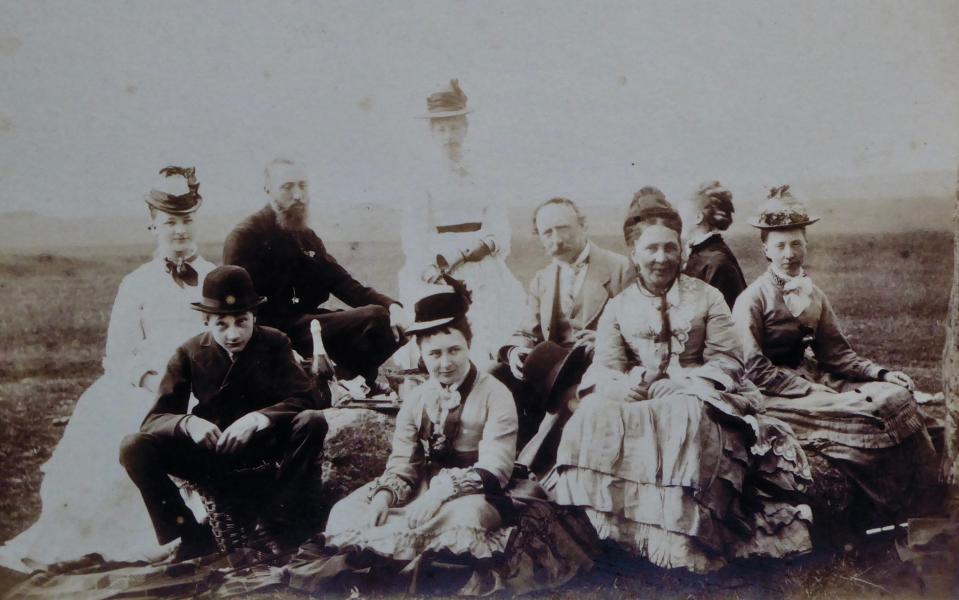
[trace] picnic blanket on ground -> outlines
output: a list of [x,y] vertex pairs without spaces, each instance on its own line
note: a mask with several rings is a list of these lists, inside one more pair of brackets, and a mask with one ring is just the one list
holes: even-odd
[[[272,556],[248,549],[176,563],[145,564],[108,562],[95,554],[80,560],[56,564],[37,572],[7,592],[6,598],[26,599],[77,598],[100,600],[119,598],[214,599],[244,597],[251,594],[284,591],[306,594],[348,594],[354,587],[364,592],[374,590],[396,593],[418,588],[422,592],[438,591],[474,596],[503,591],[514,595],[561,586],[577,575],[590,569],[599,546],[588,520],[578,509],[556,506],[546,502],[534,502],[525,508],[503,555],[480,561],[464,556],[421,556],[412,563],[391,561],[367,552],[325,547],[320,535],[288,554]],[[564,565],[564,570],[557,571],[556,565]],[[442,583],[444,590],[433,589]]]

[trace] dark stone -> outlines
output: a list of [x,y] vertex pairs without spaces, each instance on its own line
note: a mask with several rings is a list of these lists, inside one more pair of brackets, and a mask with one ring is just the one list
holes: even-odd
[[840,547],[855,535],[850,526],[849,518],[854,507],[857,495],[854,482],[845,474],[830,462],[826,456],[811,448],[805,448],[813,478],[812,484],[807,488],[805,496],[813,512],[814,519],[812,530],[814,545]]
[[382,474],[391,450],[392,437],[395,424],[395,417],[371,410],[350,408],[346,409],[328,409],[323,412],[330,427],[325,440],[322,461],[322,482],[324,503],[329,507],[353,491]]

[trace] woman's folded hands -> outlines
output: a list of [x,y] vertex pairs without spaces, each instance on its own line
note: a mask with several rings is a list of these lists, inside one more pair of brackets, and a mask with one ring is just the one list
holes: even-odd
[[451,494],[449,490],[442,489],[438,486],[433,486],[421,495],[408,506],[407,511],[407,515],[408,525],[410,529],[414,529],[430,520],[437,512],[446,500],[450,498]]
[[645,383],[635,383],[629,379],[625,378],[617,378],[605,382],[598,387],[598,393],[606,399],[619,402],[632,402],[641,401],[649,399],[648,388]]
[[682,392],[684,389],[684,385],[680,382],[676,380],[667,378],[663,378],[655,381],[649,385],[648,394],[650,398],[659,398]]

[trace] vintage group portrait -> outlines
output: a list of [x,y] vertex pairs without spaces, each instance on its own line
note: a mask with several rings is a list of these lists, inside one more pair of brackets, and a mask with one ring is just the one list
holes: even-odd
[[0,598],[349,598],[473,596],[575,598],[937,598],[959,593],[959,288],[954,288],[959,120],[959,5],[947,0],[840,3],[571,2],[79,2],[3,0],[0,21],[0,520]]

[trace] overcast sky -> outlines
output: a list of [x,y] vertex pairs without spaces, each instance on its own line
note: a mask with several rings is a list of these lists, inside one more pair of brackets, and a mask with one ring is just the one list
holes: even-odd
[[234,211],[262,204],[262,165],[277,154],[303,160],[312,171],[315,201],[390,204],[429,188],[422,163],[430,140],[423,114],[426,96],[457,76],[473,108],[466,145],[471,168],[481,188],[494,199],[514,206],[561,194],[587,202],[624,204],[641,184],[658,184],[671,193],[684,193],[702,179],[718,178],[733,185],[825,180],[882,173],[955,170],[959,155],[959,3],[954,1],[772,2],[323,2],[58,2],[1,0],[0,8],[0,209],[67,215],[142,210],[142,196],[160,166],[195,163],[208,207]]

